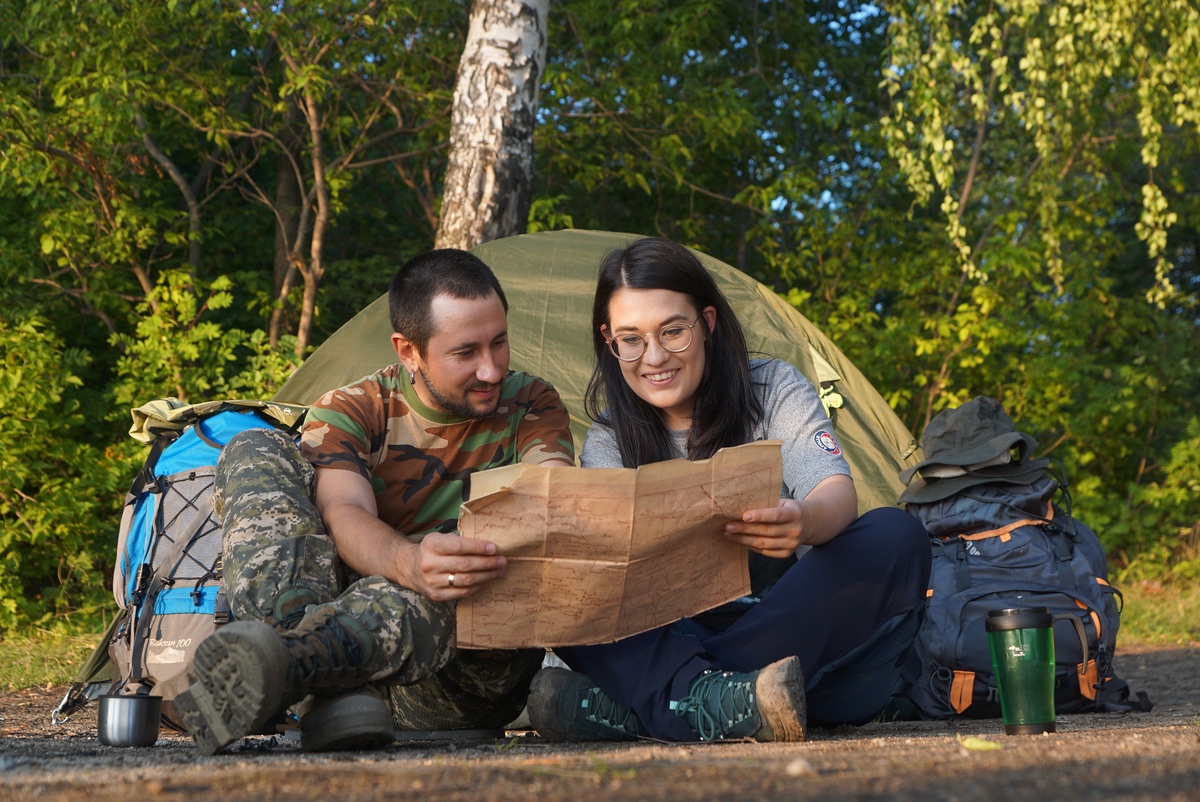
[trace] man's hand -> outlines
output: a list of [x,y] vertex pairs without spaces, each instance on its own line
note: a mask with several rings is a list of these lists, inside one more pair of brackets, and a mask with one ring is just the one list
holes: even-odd
[[409,565],[399,567],[404,577],[401,584],[435,601],[455,601],[469,596],[485,583],[502,576],[506,565],[506,559],[497,553],[497,545],[488,541],[464,538],[455,534],[433,533],[425,536],[413,550],[405,553]]
[[318,510],[343,562],[358,573],[367,576],[378,574],[436,601],[451,601],[465,598],[485,583],[502,575],[506,562],[492,542],[464,538],[452,533],[433,533],[425,536],[418,545],[379,519],[373,491],[367,480],[350,471],[318,468],[316,498]]

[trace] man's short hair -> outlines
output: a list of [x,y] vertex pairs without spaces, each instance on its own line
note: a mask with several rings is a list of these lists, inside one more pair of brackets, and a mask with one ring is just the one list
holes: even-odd
[[393,277],[389,289],[389,312],[393,331],[401,334],[416,346],[418,353],[424,355],[427,344],[435,332],[431,309],[434,298],[442,294],[461,299],[474,299],[485,298],[494,293],[500,298],[506,314],[508,310],[507,301],[499,282],[492,270],[480,259],[472,253],[457,249],[436,249],[417,255],[404,264]]

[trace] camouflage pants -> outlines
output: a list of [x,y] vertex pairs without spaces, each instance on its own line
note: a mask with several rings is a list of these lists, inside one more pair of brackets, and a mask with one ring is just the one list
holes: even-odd
[[524,706],[531,678],[541,664],[543,650],[498,651],[458,651],[455,646],[455,613],[453,604],[436,602],[380,576],[358,577],[342,565],[314,505],[315,473],[289,436],[275,429],[254,429],[235,436],[222,451],[217,468],[214,504],[224,524],[223,574],[226,591],[235,617],[278,625],[297,622],[300,616],[335,613],[351,617],[373,635],[374,647],[365,667],[389,700],[399,729],[440,729],[501,727],[515,719]]

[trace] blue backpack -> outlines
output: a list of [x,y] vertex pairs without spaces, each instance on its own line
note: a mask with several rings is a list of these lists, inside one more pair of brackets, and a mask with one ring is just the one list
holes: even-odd
[[[176,399],[163,399],[133,410],[132,437],[153,446],[127,495],[118,535],[113,587],[120,613],[53,715],[58,722],[100,694],[147,694],[163,697],[163,723],[183,729],[171,701],[188,686],[192,657],[199,642],[232,618],[221,583],[222,526],[211,505],[217,459],[223,446],[237,433],[253,428],[274,427],[296,432],[302,420],[305,408],[252,401],[219,401],[187,406]],[[111,664],[111,681],[98,680]]]
[[1121,594],[1108,583],[1106,555],[1094,531],[1069,514],[1069,497],[1063,488],[1063,508],[1053,502],[1061,483],[1046,474],[1027,485],[993,483],[975,486],[938,501],[906,505],[928,530],[933,557],[924,618],[893,701],[892,715],[930,719],[1001,716],[985,626],[989,611],[1013,607],[1047,607],[1053,613],[1077,616],[1086,634],[1089,649],[1085,660],[1072,621],[1056,619],[1054,631],[1056,665],[1055,704],[1058,713],[1149,710],[1151,703],[1144,693],[1131,700],[1129,685],[1117,676],[1113,663],[1120,620]]

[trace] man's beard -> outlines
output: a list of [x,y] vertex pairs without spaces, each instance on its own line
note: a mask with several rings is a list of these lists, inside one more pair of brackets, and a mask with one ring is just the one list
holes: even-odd
[[[424,371],[420,370],[420,374],[428,391],[436,403],[444,410],[463,418],[470,419],[483,419],[494,415],[499,405],[499,392],[490,410],[481,411],[470,406],[463,401],[453,401],[444,396],[429,380]],[[496,385],[478,383],[469,389],[489,388]]]

